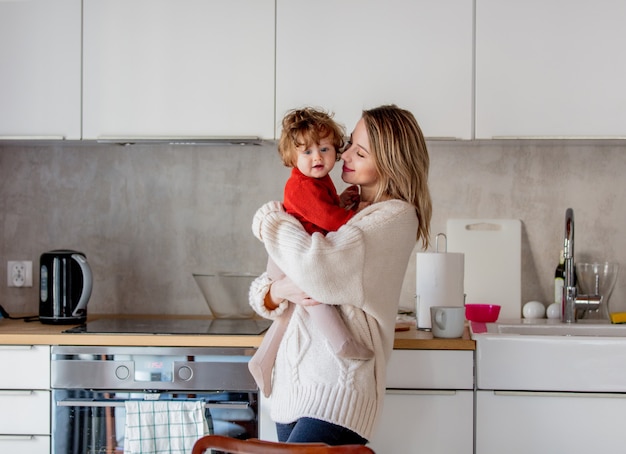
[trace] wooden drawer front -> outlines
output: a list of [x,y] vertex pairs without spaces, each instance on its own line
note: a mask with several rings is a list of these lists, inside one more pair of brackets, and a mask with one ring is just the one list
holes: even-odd
[[473,372],[474,368],[473,351],[441,350],[393,350],[387,369],[387,388],[418,389],[460,389],[473,390],[474,384]]
[[14,435],[0,435],[0,452],[10,454],[8,453],[31,454],[50,454],[50,436],[36,436]]
[[50,389],[50,346],[12,346],[2,345],[0,348],[0,364],[3,364],[3,372],[0,376],[0,389]]
[[[0,434],[50,435],[50,391],[4,390],[0,390]],[[5,451],[0,449],[0,452],[11,452]]]

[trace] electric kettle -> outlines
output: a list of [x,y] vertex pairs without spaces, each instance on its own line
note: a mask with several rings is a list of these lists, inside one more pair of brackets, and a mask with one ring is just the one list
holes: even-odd
[[39,320],[45,324],[82,324],[86,322],[87,314],[86,307],[92,292],[92,272],[84,254],[80,252],[71,250],[55,250],[41,254],[40,260],[40,291]]

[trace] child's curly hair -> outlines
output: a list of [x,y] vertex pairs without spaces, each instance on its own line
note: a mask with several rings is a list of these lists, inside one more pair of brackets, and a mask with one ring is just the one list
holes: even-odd
[[282,131],[278,146],[278,151],[284,165],[288,167],[294,167],[297,159],[296,150],[298,146],[307,146],[318,143],[325,138],[330,137],[333,145],[336,151],[336,159],[339,160],[341,152],[344,146],[345,128],[333,120],[333,115],[323,110],[309,107],[299,109],[294,109],[288,112],[283,119],[282,124]]

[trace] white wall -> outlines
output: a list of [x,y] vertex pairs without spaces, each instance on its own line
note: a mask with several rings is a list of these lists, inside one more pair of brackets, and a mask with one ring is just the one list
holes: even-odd
[[[249,230],[253,213],[264,201],[282,198],[282,186],[290,171],[280,164],[274,145],[239,147],[143,145],[126,146],[80,143],[38,145],[17,143],[0,145],[0,276],[6,275],[6,260],[33,260],[36,285],[30,289],[6,288],[6,279],[0,279],[0,303],[11,313],[36,313],[38,309],[38,265],[40,253],[57,248],[73,248],[85,252],[94,272],[94,289],[89,306],[89,313],[134,313],[209,314],[191,273],[216,270],[256,271],[265,267],[265,251]],[[432,234],[444,232],[448,217],[518,218],[523,221],[522,284],[523,302],[533,299],[549,302],[552,298],[552,276],[562,247],[565,209],[571,206],[575,210],[577,260],[614,260],[623,266],[612,300],[613,308],[626,311],[626,240],[623,227],[626,223],[626,143],[620,142],[524,141],[430,142],[431,162],[430,184],[434,203]],[[413,260],[408,268],[401,305],[412,307],[415,281]],[[341,171],[338,165],[332,173],[338,180]]]

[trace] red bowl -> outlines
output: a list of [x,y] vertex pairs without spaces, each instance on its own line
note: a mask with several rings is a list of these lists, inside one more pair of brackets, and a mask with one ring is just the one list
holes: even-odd
[[501,305],[483,304],[466,304],[466,312],[465,310],[466,319],[470,321],[477,322],[488,323],[495,322],[498,318],[501,309]]

